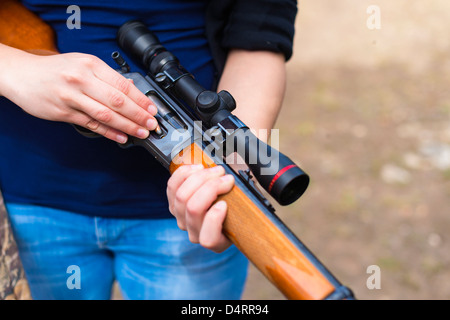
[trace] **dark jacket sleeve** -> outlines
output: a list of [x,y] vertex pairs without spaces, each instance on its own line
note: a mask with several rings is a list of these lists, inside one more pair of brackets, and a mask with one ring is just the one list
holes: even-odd
[[206,21],[207,36],[210,43],[211,49],[219,74],[222,72],[225,63],[228,50],[232,48],[236,48],[250,50],[266,50],[284,54],[286,61],[291,58],[293,51],[293,39],[295,31],[295,20],[297,13],[297,0],[211,0],[207,10]]

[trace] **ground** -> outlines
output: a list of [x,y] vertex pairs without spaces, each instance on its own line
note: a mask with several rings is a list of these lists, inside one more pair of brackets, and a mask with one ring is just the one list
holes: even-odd
[[[450,227],[450,40],[448,36],[450,1],[440,0],[423,2],[376,0],[304,0],[299,2],[299,13],[297,17],[294,54],[287,64],[288,80],[285,103],[276,125],[280,130],[280,149],[294,159],[311,177],[310,188],[296,203],[286,207],[276,206],[278,215],[335,276],[339,281],[352,289],[358,299],[450,299],[450,238],[448,234]],[[252,266],[243,299],[285,299],[282,295]],[[366,284],[371,275],[370,266],[378,266],[380,273],[380,287],[371,289]]]

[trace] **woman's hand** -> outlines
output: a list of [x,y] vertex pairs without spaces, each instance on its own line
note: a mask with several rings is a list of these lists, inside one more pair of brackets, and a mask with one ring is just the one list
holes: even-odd
[[227,205],[225,201],[219,201],[213,205],[219,195],[224,194],[230,191],[234,184],[234,179],[232,175],[225,175],[225,169],[219,165],[212,168],[205,169],[202,165],[185,165],[180,167],[176,170],[168,181],[167,192],[170,212],[176,217],[179,229],[188,231],[189,240],[194,243],[199,243],[204,247],[218,253],[223,251],[229,247],[231,243],[222,232],[222,226],[226,216],[227,210]]
[[[148,138],[149,130],[153,130],[158,126],[154,116],[157,112],[156,108],[147,97],[136,88],[131,81],[122,76],[97,57],[90,55],[78,53],[71,53],[46,56],[39,56],[12,49],[15,54],[10,54],[10,62],[0,77],[0,92],[28,113],[41,119],[66,122],[78,125],[119,143],[125,143],[128,135],[140,138]],[[2,51],[7,46],[1,46]]]

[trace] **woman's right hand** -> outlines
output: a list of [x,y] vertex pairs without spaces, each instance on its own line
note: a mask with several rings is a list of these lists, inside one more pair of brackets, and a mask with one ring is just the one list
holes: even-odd
[[148,98],[134,86],[132,82],[118,73],[97,57],[91,55],[78,53],[70,53],[45,56],[39,56],[0,45],[0,52],[6,51],[7,62],[0,75],[0,93],[21,107],[25,112],[42,119],[66,122],[78,125],[119,143],[125,143],[128,135],[134,136],[142,139],[148,137],[149,131],[156,128],[157,122],[154,116],[157,112],[156,108]]

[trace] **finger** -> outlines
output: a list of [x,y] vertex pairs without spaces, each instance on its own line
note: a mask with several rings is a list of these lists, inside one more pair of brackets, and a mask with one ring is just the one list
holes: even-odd
[[189,234],[189,238],[191,242],[198,243],[199,241],[199,236],[202,226],[205,214],[217,198],[218,195],[224,194],[230,191],[234,184],[234,179],[232,175],[226,175],[219,178],[210,180],[203,184],[190,198],[186,205],[186,227]]
[[227,203],[224,201],[219,201],[212,206],[205,215],[199,236],[199,242],[202,246],[215,252],[220,253],[224,251],[232,244],[230,240],[223,234],[223,224],[225,220],[227,212]]
[[79,110],[86,114],[95,120],[111,128],[113,128],[117,131],[120,131],[124,133],[142,139],[146,139],[149,135],[149,131],[145,128],[138,125],[120,114],[116,112],[96,101],[86,95],[77,96],[77,100],[73,102],[75,104],[74,107]]
[[218,165],[213,167],[202,170],[199,172],[195,172],[195,175],[191,173],[186,177],[182,184],[180,184],[177,193],[179,193],[186,196],[186,200],[197,190],[202,186],[204,182],[210,179],[214,178],[219,177],[225,174],[225,170],[222,166]]
[[172,206],[177,216],[184,225],[186,210],[186,205],[190,197],[208,180],[223,175],[225,171],[222,166],[215,166],[215,167],[197,171],[191,173],[185,178],[184,182],[180,185],[176,191]]
[[122,144],[126,143],[128,139],[127,135],[119,131],[105,125],[101,123],[89,116],[83,113],[79,112],[73,116],[70,122],[78,125],[101,135],[105,137],[118,143]]
[[175,196],[176,192],[179,188],[190,175],[195,172],[204,169],[203,165],[182,165],[175,171],[169,179],[168,181],[167,188],[167,195],[170,201]]
[[[96,80],[93,84],[83,88],[83,92],[88,96],[97,101],[101,104],[111,109],[145,129],[149,130],[153,130],[157,127],[157,122],[154,116],[156,113],[156,107],[152,104],[148,106],[147,110],[146,110],[137,104],[128,96],[119,90],[100,80]],[[129,80],[124,78],[128,86],[134,86]],[[151,102],[150,99],[147,98]]]
[[183,165],[176,170],[172,175],[168,181],[166,192],[169,204],[169,212],[177,218],[178,227],[183,230],[186,230],[185,226],[184,211],[177,211],[175,207],[176,205],[176,197],[177,191],[183,182],[192,174],[197,171],[204,169],[203,165]]
[[111,68],[105,63],[103,61],[104,65],[93,69],[94,75],[100,80],[105,82],[114,88],[118,90],[130,98],[132,101],[145,110],[149,111],[152,115],[156,115],[156,107],[152,103],[148,97],[144,94],[130,81],[129,81],[123,76]]

